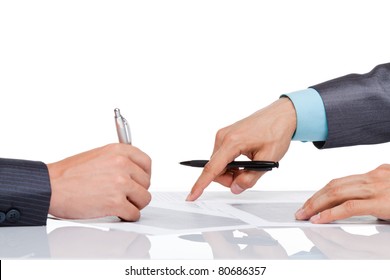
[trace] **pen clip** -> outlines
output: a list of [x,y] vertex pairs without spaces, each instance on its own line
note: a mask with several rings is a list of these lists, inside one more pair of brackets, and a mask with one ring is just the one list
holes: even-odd
[[126,143],[127,143],[131,144],[132,140],[131,139],[131,134],[128,122],[127,121],[124,117],[122,117],[122,121],[123,121],[124,128],[126,139]]
[[121,114],[119,109],[117,108],[114,110],[115,114],[115,119],[118,137],[119,138],[119,142],[122,143],[131,144],[132,140],[131,138],[131,134],[129,125],[127,121]]
[[253,171],[271,171],[273,167],[274,168],[278,168],[279,167],[279,163],[278,162],[266,161],[233,161],[227,165],[227,169],[235,169]]

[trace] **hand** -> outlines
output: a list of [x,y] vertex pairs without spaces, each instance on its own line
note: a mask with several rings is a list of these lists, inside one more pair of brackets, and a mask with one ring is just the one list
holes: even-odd
[[378,233],[370,235],[358,235],[349,233],[338,227],[320,227],[314,228],[307,227],[301,229],[309,240],[329,259],[389,259],[390,255],[389,247],[390,243],[390,232],[380,232],[381,228],[387,228],[387,226],[377,226]]
[[303,207],[296,212],[296,219],[301,220],[305,220],[309,219],[313,223],[328,223],[337,220],[359,215],[372,215],[381,219],[390,219],[390,164],[384,164],[374,170],[362,175],[355,175],[333,180],[304,203]]
[[256,112],[250,116],[236,123],[218,131],[215,142],[213,153],[209,162],[204,168],[202,173],[193,187],[186,200],[193,201],[200,197],[205,188],[213,181],[215,181],[231,189],[232,193],[238,194],[247,189],[252,187],[265,172],[261,172],[244,170],[232,170],[226,171],[226,165],[240,155],[244,155],[253,160],[279,161],[284,156],[288,149],[291,139],[296,128],[296,115],[294,107],[291,101],[287,98],[281,98],[269,106]]
[[282,247],[280,243],[276,240],[268,233],[262,229],[246,229],[240,230],[246,236],[239,238],[234,237],[233,231],[207,232],[202,233],[204,240],[210,245],[214,259],[287,259],[288,257],[286,250]]
[[79,218],[94,218],[106,216],[117,216],[126,221],[135,221],[139,219],[141,210],[150,202],[151,196],[148,191],[151,175],[151,160],[147,155],[135,147],[127,144],[111,144],[106,146],[91,150],[48,165],[52,191],[49,213],[57,217],[70,219]]

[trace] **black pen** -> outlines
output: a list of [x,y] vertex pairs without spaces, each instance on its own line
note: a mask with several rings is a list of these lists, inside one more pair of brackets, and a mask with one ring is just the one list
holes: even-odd
[[[273,169],[271,168],[276,168],[280,167],[278,162],[268,161],[234,161],[229,163],[226,167],[228,169],[240,169],[256,171],[269,171]],[[186,161],[180,162],[180,164],[193,167],[203,167],[210,161],[206,160],[192,160],[190,161]]]

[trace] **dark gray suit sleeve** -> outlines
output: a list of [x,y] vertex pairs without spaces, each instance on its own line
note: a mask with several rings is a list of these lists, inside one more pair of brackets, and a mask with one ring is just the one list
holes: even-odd
[[31,226],[46,225],[47,218],[51,194],[51,189],[49,176],[47,166],[41,162],[21,160],[11,159],[0,159],[0,226]]
[[362,75],[356,74],[352,74],[325,82],[311,87],[318,91],[324,103],[328,126],[328,139],[324,142],[313,142],[319,148],[328,148],[389,142],[390,140],[390,63],[377,66],[370,72]]

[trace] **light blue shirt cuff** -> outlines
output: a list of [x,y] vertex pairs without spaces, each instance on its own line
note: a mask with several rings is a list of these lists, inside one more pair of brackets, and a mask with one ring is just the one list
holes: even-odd
[[292,140],[307,141],[313,142],[316,141],[326,141],[328,133],[328,129],[325,108],[321,97],[317,91],[311,88],[308,89],[294,92],[287,94],[281,96],[283,97],[287,97],[291,100],[294,105],[296,111],[297,121],[297,125],[296,130],[293,136]]

